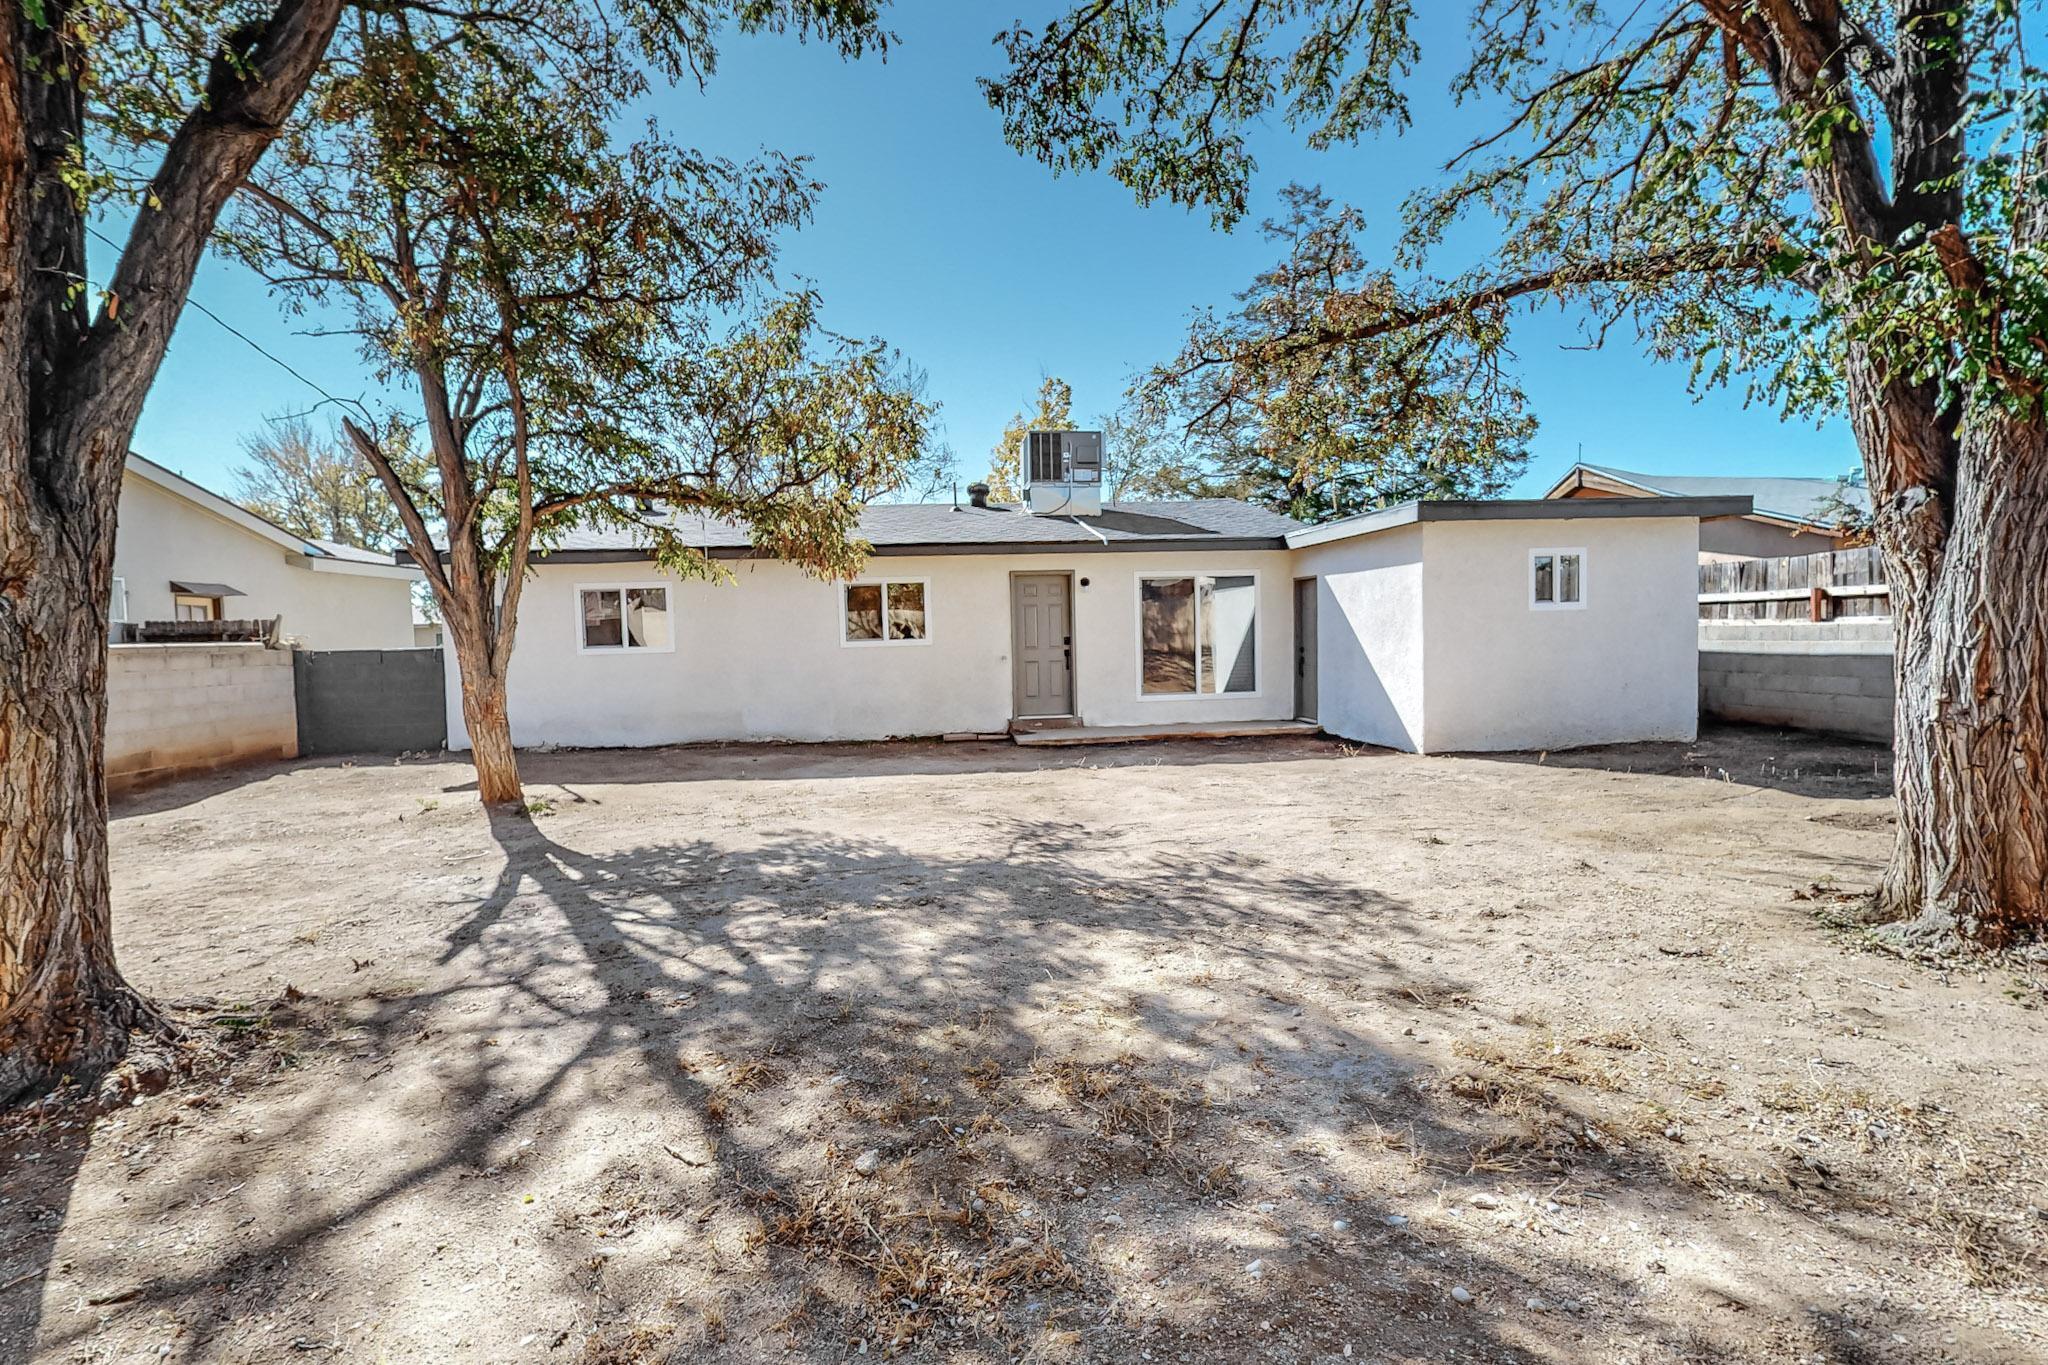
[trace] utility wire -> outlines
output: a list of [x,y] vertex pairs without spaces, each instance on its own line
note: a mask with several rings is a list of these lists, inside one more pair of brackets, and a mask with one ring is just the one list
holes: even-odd
[[[353,407],[370,416],[360,401],[338,397],[279,357],[274,354],[209,308],[188,289],[185,303],[210,319],[223,329],[329,402],[346,407]],[[87,225],[87,232],[118,252],[123,249],[121,245],[96,228]]]

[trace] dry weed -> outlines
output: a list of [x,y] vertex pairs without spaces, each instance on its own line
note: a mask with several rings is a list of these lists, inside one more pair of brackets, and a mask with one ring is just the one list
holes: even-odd
[[[892,1353],[933,1329],[961,1330],[972,1326],[975,1319],[1006,1304],[1018,1289],[1080,1288],[1080,1277],[1045,1232],[995,1249],[994,1204],[982,1211],[934,1202],[907,1209],[864,1187],[838,1182],[789,1193],[773,1189],[746,1191],[762,1221],[749,1246],[780,1246],[860,1272],[866,1278],[865,1311]],[[808,1318],[802,1302],[782,1326]]]
[[669,1355],[668,1345],[671,1335],[668,1330],[650,1324],[637,1322],[599,1327],[584,1338],[581,1365],[637,1365],[666,1360]]
[[1454,1054],[1508,1071],[1541,1075],[1551,1079],[1598,1090],[1617,1091],[1623,1088],[1623,1081],[1614,1073],[1589,1062],[1562,1043],[1532,1040],[1517,1053],[1491,1044],[1459,1039],[1452,1044]]

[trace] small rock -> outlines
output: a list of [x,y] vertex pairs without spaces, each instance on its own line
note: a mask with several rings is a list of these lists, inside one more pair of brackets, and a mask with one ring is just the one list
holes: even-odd
[[1527,1301],[1527,1308],[1533,1312],[1545,1312],[1550,1308],[1546,1301],[1539,1297],[1530,1297]]
[[1469,1305],[1473,1300],[1473,1294],[1465,1287],[1461,1285],[1453,1287],[1450,1293],[1453,1300],[1462,1305]]
[[860,1154],[854,1163],[854,1169],[857,1174],[864,1176],[871,1176],[878,1170],[881,1163],[881,1157],[879,1151],[875,1149],[868,1149]]
[[1343,1219],[1337,1219],[1332,1224],[1332,1231],[1340,1234],[1349,1232],[1351,1228],[1350,1221]]
[[1244,1273],[1250,1276],[1261,1276],[1266,1268],[1262,1259],[1256,1259],[1245,1266]]
[[1396,1228],[1405,1227],[1409,1221],[1408,1217],[1397,1214],[1388,1214],[1383,1220],[1387,1226]]
[[1270,1214],[1274,1212],[1277,1206],[1274,1202],[1263,1202],[1257,1205],[1258,1211],[1263,1214]]
[[1101,1220],[1104,1224],[1112,1226],[1121,1226],[1124,1221],[1120,1215],[1114,1212],[1110,1212],[1103,1215]]
[[1485,1210],[1498,1209],[1500,1202],[1497,1197],[1486,1193],[1477,1193],[1470,1197],[1469,1202],[1473,1207]]

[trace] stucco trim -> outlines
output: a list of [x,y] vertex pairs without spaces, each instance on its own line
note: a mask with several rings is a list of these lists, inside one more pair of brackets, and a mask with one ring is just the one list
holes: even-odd
[[1298,549],[1421,523],[1545,520],[1607,520],[1652,517],[1702,519],[1750,515],[1753,501],[1745,496],[1714,497],[1680,497],[1610,498],[1579,500],[1448,500],[1414,501],[1289,533],[1285,538],[1288,548]]

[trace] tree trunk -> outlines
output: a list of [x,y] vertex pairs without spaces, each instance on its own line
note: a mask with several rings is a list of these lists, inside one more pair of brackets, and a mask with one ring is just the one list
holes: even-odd
[[80,535],[80,521],[45,506],[0,516],[0,564],[8,567],[6,590],[0,597],[0,1104],[73,1078],[89,1080],[121,1057],[132,1029],[162,1024],[152,1007],[123,980],[115,965],[111,931],[103,767],[107,614],[114,532],[111,515]]
[[459,664],[464,721],[469,737],[480,797],[487,806],[523,802],[523,794],[507,714],[505,678],[492,668],[490,647],[482,642],[464,638],[468,633],[451,623],[447,624]]
[[1882,910],[1905,922],[1903,938],[1939,945],[1965,938],[1995,946],[2048,931],[2048,429],[2040,422],[1985,416],[1962,432],[1955,482],[1945,496],[1904,493],[1880,505],[1879,531],[1893,582],[1898,697],[1895,760],[1900,824],[1894,857],[1879,897]]
[[86,289],[85,219],[70,181],[73,149],[85,139],[85,72],[73,5],[52,1],[0,12],[0,1104],[71,1078],[86,1081],[118,1059],[135,1027],[165,1027],[160,1015],[119,976],[112,947],[103,755],[108,604],[119,494],[130,438],[221,207],[274,138],[318,67],[340,14],[340,0],[279,0],[267,23],[242,30],[238,64],[218,63],[206,99],[177,127],[117,261],[97,317]]

